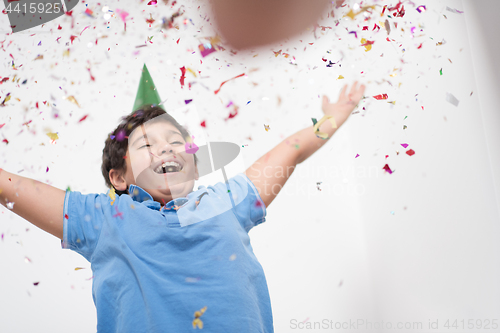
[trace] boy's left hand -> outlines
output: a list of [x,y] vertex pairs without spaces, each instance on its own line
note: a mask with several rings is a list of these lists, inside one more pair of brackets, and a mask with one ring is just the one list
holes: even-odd
[[337,103],[329,103],[329,100],[327,96],[323,95],[322,109],[325,115],[329,115],[333,116],[338,128],[345,122],[351,113],[357,105],[363,96],[366,87],[362,83],[358,88],[357,83],[359,82],[355,81],[348,95],[346,95],[347,89],[347,83],[343,88],[338,99]]

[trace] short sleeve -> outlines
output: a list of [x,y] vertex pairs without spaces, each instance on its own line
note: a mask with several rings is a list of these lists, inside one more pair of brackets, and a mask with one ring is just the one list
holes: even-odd
[[110,198],[104,194],[83,194],[77,191],[66,191],[63,214],[64,214],[62,249],[70,249],[82,255],[90,262],[99,239],[104,219],[103,207],[109,204]]
[[243,173],[239,173],[228,180],[228,184],[230,192],[232,195],[235,206],[234,209],[236,215],[243,228],[247,231],[265,221],[266,212],[266,208],[255,186],[249,178]]

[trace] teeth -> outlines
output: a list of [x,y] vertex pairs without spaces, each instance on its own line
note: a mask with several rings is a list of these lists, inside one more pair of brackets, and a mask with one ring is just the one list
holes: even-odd
[[162,173],[162,169],[171,166],[176,167],[179,172],[181,169],[181,165],[179,163],[175,162],[171,161],[173,162],[165,162],[161,165],[155,169],[155,172],[160,173]]

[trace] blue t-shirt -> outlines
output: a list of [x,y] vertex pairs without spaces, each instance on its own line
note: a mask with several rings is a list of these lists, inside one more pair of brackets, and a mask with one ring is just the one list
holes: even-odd
[[270,300],[264,271],[253,252],[248,233],[251,228],[265,221],[266,208],[254,185],[244,173],[240,173],[225,182],[220,182],[213,186],[201,186],[183,198],[173,199],[164,206],[154,201],[151,195],[136,185],[130,185],[128,194],[117,196],[113,203],[108,194],[82,194],[76,191],[67,191],[64,203],[64,229],[62,247],[76,251],[89,261],[94,275],[92,291],[97,313],[97,333],[113,332],[124,333],[150,332],[173,333],[191,332],[202,328],[202,332],[237,332],[241,333],[274,332]]

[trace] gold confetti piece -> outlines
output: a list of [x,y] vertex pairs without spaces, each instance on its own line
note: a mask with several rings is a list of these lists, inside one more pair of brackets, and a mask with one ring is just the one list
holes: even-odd
[[[368,44],[367,43],[367,40],[364,38],[362,38],[361,41],[361,43],[366,49],[365,52],[370,51],[372,47],[372,45],[370,44]],[[366,46],[362,44],[367,44]]]
[[270,129],[269,125],[265,125],[264,123],[265,130],[268,131]]
[[73,270],[77,271],[82,269],[86,269],[81,267],[77,267]]
[[36,60],[42,60],[43,59],[43,55],[38,55],[37,58],[33,59]]
[[203,315],[207,308],[207,306],[206,306],[199,311],[195,311],[194,315],[195,319],[194,318],[192,325],[193,323],[193,328],[195,328],[198,326],[201,330],[203,327],[203,323],[200,318]]
[[68,96],[66,99],[71,102],[75,104],[79,107],[80,107],[80,106],[74,96]]
[[186,68],[187,70],[188,71],[196,77],[197,77],[197,76],[196,72],[189,68]]
[[63,52],[63,57],[67,57],[65,56],[69,57],[70,55],[70,49],[68,49]]
[[343,79],[345,78],[341,75],[339,75],[339,78],[338,76],[337,80],[339,79]]
[[46,133],[47,137],[48,135],[51,140],[56,140],[60,138],[58,137],[57,133],[56,133],[48,132],[50,133]]
[[373,6],[368,6],[362,7],[356,14],[352,9],[344,16],[349,16],[353,21],[355,17],[365,11],[369,9],[375,9],[375,8],[374,4]]
[[116,197],[115,189],[113,188],[111,188],[108,194],[108,196],[111,198],[112,202],[111,200],[111,205],[113,205],[115,201]]
[[324,123],[327,119],[328,120],[331,122],[332,126],[332,128],[337,128],[337,126],[333,116],[329,115],[326,115],[313,125],[313,130],[314,132],[317,137],[322,139],[326,139],[328,138],[328,134],[323,132],[321,132],[320,133],[319,128],[323,122]]

